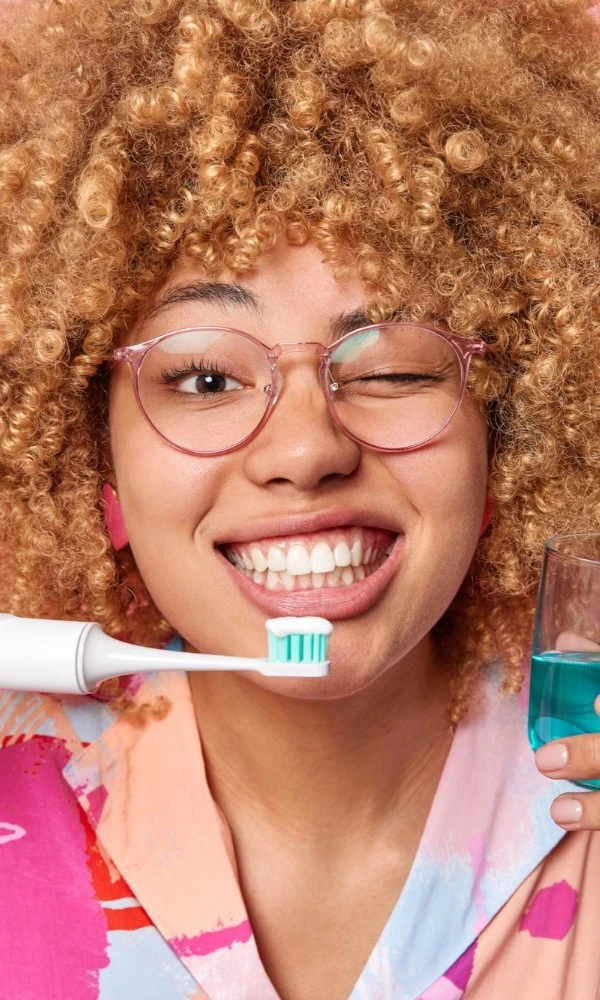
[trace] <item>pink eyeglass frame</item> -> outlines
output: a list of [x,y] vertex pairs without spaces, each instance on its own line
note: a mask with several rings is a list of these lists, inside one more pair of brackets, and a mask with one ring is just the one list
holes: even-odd
[[[224,455],[237,450],[258,435],[271,415],[278,399],[283,382],[283,377],[276,361],[285,353],[311,353],[320,358],[319,378],[329,414],[334,424],[347,436],[359,444],[376,451],[399,454],[418,450],[437,438],[453,419],[463,400],[471,361],[474,355],[484,355],[487,350],[486,342],[476,339],[462,339],[428,324],[404,323],[391,321],[362,327],[349,332],[328,347],[316,342],[303,342],[288,344],[278,344],[271,348],[246,332],[234,328],[215,326],[198,326],[170,331],[151,340],[136,345],[117,348],[106,363],[106,369],[111,370],[118,361],[126,361],[130,368],[137,405],[148,424],[171,447],[181,452],[199,457],[210,457]],[[456,405],[443,425],[432,435],[418,444],[399,448],[395,448],[373,445],[349,431],[338,416],[332,399],[328,376],[330,359],[340,345],[357,334],[390,327],[415,329],[431,332],[446,340],[455,351],[461,369],[461,382]],[[204,452],[193,451],[174,444],[153,424],[141,401],[139,390],[139,372],[144,358],[153,347],[162,341],[177,334],[208,330],[235,333],[251,341],[264,352],[273,376],[271,384],[265,388],[269,393],[269,400],[262,418],[252,432],[233,446],[216,451]]]

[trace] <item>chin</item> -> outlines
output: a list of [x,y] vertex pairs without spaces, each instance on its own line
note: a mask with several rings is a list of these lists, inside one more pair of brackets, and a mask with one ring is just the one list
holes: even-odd
[[319,678],[266,677],[259,674],[239,673],[238,677],[243,677],[245,681],[254,685],[279,697],[285,697],[300,701],[333,701],[352,697],[378,681],[385,672],[385,668],[373,669],[370,673],[363,671],[357,672],[355,668],[346,670],[338,664],[337,669],[333,668],[328,676]]

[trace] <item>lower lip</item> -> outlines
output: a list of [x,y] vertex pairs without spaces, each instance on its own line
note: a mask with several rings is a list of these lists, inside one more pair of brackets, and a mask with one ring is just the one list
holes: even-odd
[[399,536],[391,553],[382,566],[363,580],[341,587],[323,588],[297,592],[279,591],[269,591],[257,584],[234,568],[224,555],[219,553],[228,571],[239,588],[246,596],[271,617],[286,616],[320,616],[332,620],[349,618],[365,612],[378,600],[395,574],[401,562],[404,548],[404,536]]

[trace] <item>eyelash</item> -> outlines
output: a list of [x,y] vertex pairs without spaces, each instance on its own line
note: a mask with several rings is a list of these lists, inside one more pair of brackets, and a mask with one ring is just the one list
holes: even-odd
[[237,378],[232,370],[221,364],[213,364],[209,362],[199,363],[193,362],[187,366],[179,368],[165,369],[161,370],[161,379],[164,384],[169,384],[189,375],[194,373],[201,374],[211,374],[220,375],[224,377]]
[[400,374],[396,373],[375,373],[361,376],[361,381],[382,380],[388,380],[396,383],[401,382],[409,384],[426,381],[433,383],[439,383],[445,380],[443,377],[432,373],[404,373]]

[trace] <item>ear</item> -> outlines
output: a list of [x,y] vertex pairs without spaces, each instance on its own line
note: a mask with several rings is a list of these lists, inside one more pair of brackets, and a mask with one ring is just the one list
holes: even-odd
[[493,511],[491,501],[488,495],[486,495],[485,503],[480,531],[480,538],[486,532],[492,520]]
[[116,491],[110,483],[106,482],[103,486],[102,493],[103,512],[107,529],[113,548],[117,551],[125,547],[128,543],[128,536],[121,508],[118,499]]

